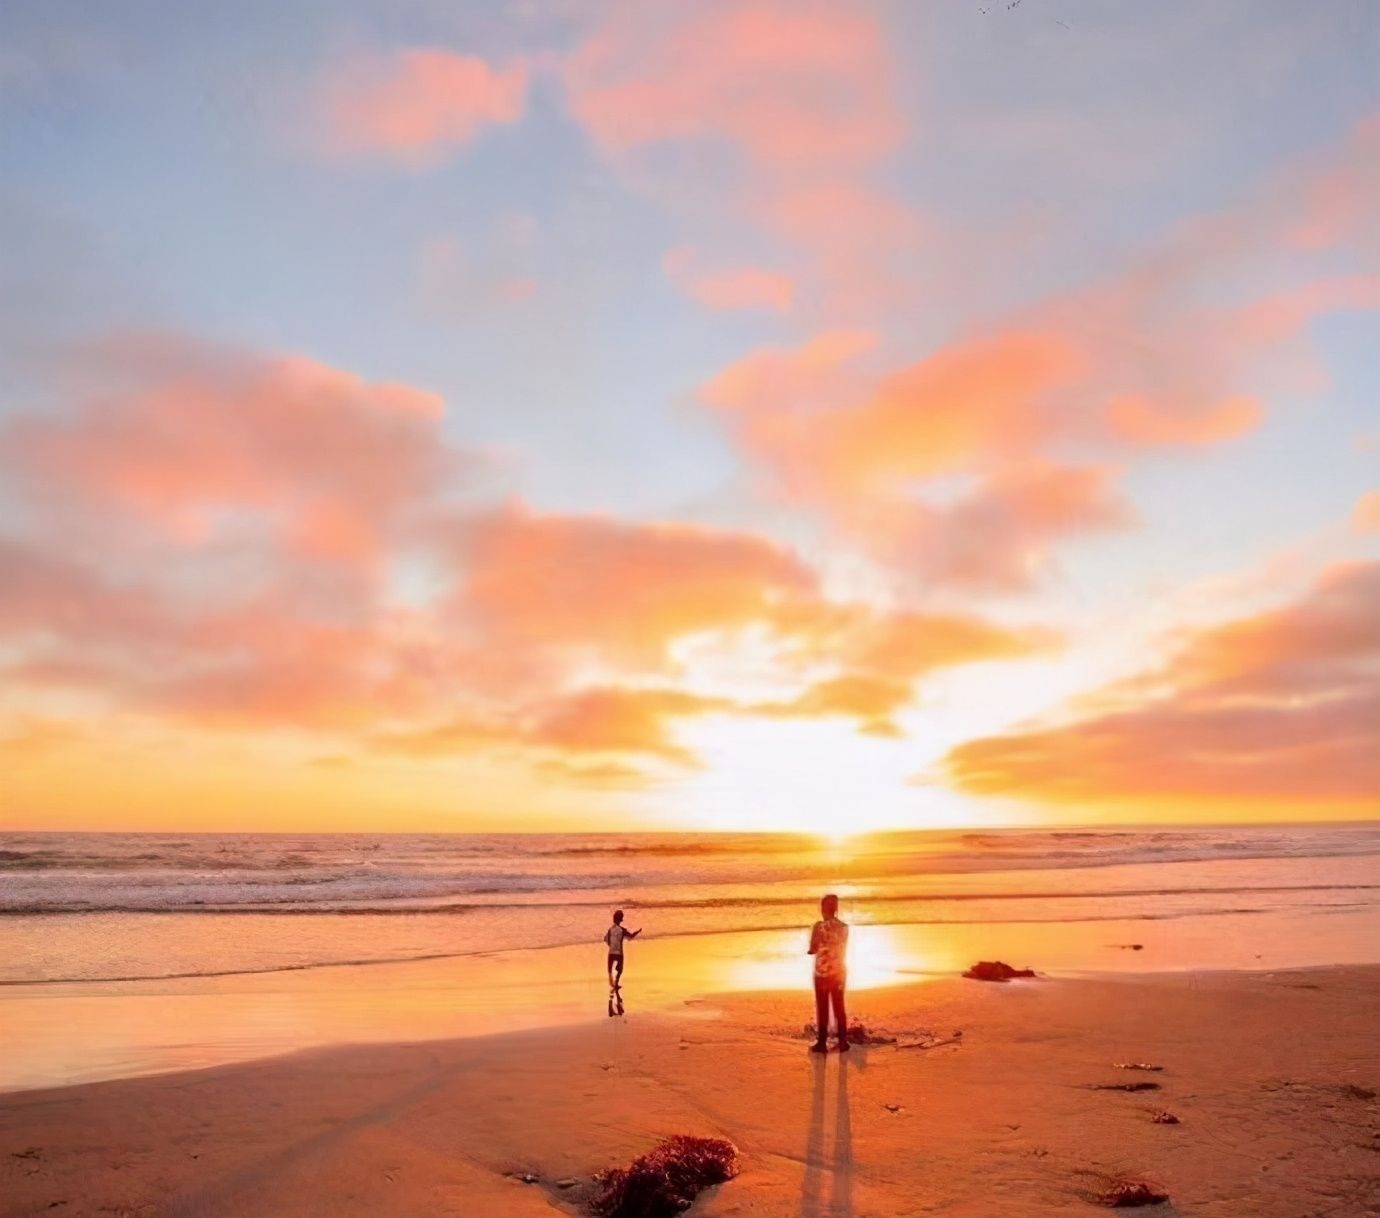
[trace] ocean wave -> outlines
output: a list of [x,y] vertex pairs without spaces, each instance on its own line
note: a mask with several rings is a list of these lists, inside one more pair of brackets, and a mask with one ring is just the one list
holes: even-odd
[[[56,916],[102,914],[196,914],[280,916],[399,916],[454,915],[479,911],[608,908],[608,896],[595,899],[566,896],[554,901],[393,903],[387,904],[304,902],[290,895],[272,899],[196,904],[113,902],[74,905],[65,900],[26,903],[0,899],[0,916]],[[984,902],[1065,901],[1231,895],[1380,891],[1380,883],[1328,883],[1296,885],[1194,885],[1145,888],[1108,888],[1084,890],[988,890],[967,892],[879,893],[854,894],[846,898],[854,905],[933,904]],[[718,910],[800,906],[813,909],[817,896],[802,893],[790,895],[622,898],[619,903],[630,911]],[[508,889],[493,889],[492,895],[512,895]],[[481,888],[468,895],[487,895]]]
[[[1073,871],[1257,859],[1319,860],[1380,855],[1380,826],[1344,826],[1117,829],[1075,827],[1035,830],[916,831],[869,835],[838,849],[798,835],[490,835],[475,837],[360,835],[110,835],[29,833],[0,835],[0,915],[46,911],[197,912],[308,906],[327,913],[390,905],[405,910],[562,892],[566,903],[602,904],[613,891],[644,896],[655,890],[819,884],[878,889],[941,877],[1003,872]],[[1011,881],[998,896],[1020,886]]]

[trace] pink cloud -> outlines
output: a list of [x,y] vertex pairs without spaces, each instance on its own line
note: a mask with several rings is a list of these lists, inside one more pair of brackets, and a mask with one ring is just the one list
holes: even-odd
[[784,273],[751,266],[706,269],[701,266],[696,251],[687,247],[679,247],[668,252],[663,259],[663,267],[670,281],[682,293],[708,308],[724,311],[762,309],[789,312],[792,306],[795,290],[794,278]]
[[640,2],[616,5],[568,62],[566,75],[573,111],[600,144],[616,153],[666,141],[707,138],[727,141],[755,164],[790,170],[869,163],[897,144],[902,125],[891,95],[891,69],[884,36],[876,20],[864,10],[817,3],[762,0],[745,6],[693,5]]
[[[607,159],[636,186],[683,212],[693,199],[705,205],[699,216],[715,226],[752,224],[806,257],[812,277],[811,296],[835,310],[886,305],[904,293],[897,250],[915,243],[920,228],[907,208],[888,194],[880,180],[885,161],[902,144],[907,128],[896,98],[896,71],[886,29],[869,5],[840,6],[819,0],[756,0],[746,5],[678,4],[671,0],[639,0],[612,5],[567,60],[563,73],[571,111]],[[719,301],[784,297],[779,282],[769,291],[755,275],[750,286],[740,278],[702,286]],[[703,187],[705,161],[715,165],[717,188],[708,198]]]
[[1326,249],[1372,235],[1373,219],[1380,206],[1380,113],[1360,123],[1352,134],[1342,156],[1311,178],[1306,185],[1306,205],[1291,234],[1293,243],[1304,249]]
[[375,383],[300,356],[265,357],[171,338],[148,341],[132,337],[72,355],[72,363],[87,362],[93,375],[123,380],[127,387],[85,398],[64,412],[20,416],[0,431],[0,457],[57,518],[74,514],[98,531],[117,530],[121,520],[134,520],[186,545],[201,545],[263,527],[285,548],[328,561],[359,563],[382,558],[388,534],[403,526],[417,502],[472,463],[440,442],[441,399],[407,385]]
[[447,150],[471,143],[485,128],[516,123],[524,114],[530,71],[522,62],[498,69],[480,57],[426,48],[401,51],[385,59],[359,63],[325,84],[323,104],[334,144],[344,152],[380,154],[421,163],[431,162]]

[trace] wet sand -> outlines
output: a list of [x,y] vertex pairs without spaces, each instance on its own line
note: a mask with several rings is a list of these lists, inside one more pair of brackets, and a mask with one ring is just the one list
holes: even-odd
[[[507,1035],[313,1050],[263,1061],[0,1096],[0,1214],[347,1218],[351,1215],[547,1215],[580,1211],[596,1170],[628,1160],[674,1132],[730,1137],[743,1153],[742,1175],[696,1202],[695,1215],[1070,1215],[1098,1213],[1088,1200],[1119,1175],[1150,1179],[1170,1193],[1173,1207],[1139,1211],[1223,1218],[1355,1218],[1380,1212],[1380,967],[1348,967],[1294,971],[1047,980],[991,985],[954,978],[856,993],[850,1014],[909,1043],[928,1032],[951,1043],[932,1048],[868,1047],[820,1059],[806,1053],[807,995],[774,993],[710,997],[667,1011]],[[1159,1090],[1128,1094],[1095,1086],[1153,1081]],[[1163,1065],[1158,1073],[1117,1069],[1122,1061]],[[1181,1124],[1154,1124],[1159,1109],[1175,1112]]]

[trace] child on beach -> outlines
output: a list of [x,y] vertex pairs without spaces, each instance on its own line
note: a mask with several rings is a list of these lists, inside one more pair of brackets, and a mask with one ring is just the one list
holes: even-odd
[[838,897],[829,893],[821,899],[822,919],[813,925],[808,954],[815,956],[814,980],[817,1038],[810,1051],[818,1053],[826,1053],[829,1009],[832,1004],[839,1052],[849,1052],[845,1009],[846,955],[849,927],[837,917]]
[[617,990],[620,986],[624,965],[623,945],[625,940],[635,938],[642,933],[641,928],[637,930],[627,930],[623,925],[624,911],[620,909],[613,912],[613,923],[605,933],[604,940],[608,948],[607,962],[609,983],[612,990]]

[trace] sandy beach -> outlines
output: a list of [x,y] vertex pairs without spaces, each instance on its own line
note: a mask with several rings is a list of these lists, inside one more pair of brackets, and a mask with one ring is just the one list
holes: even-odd
[[[899,1041],[820,1059],[806,1053],[807,995],[775,992],[692,1000],[676,1010],[543,1030],[449,1040],[322,1049],[216,1068],[0,1096],[0,1215],[225,1216],[529,1215],[582,1212],[598,1170],[625,1163],[675,1132],[729,1137],[742,1152],[740,1177],[700,1197],[692,1212],[703,1215],[1060,1215],[1098,1212],[1089,1200],[1118,1177],[1146,1179],[1168,1191],[1172,1206],[1148,1211],[1218,1218],[1344,1218],[1380,1213],[1380,967],[1347,967],[1263,973],[1174,974],[987,984],[954,978],[860,992],[849,1014]],[[1095,1088],[1128,1081],[1159,1084],[1139,1094]],[[1154,1123],[1161,1109],[1177,1115],[1179,1125]],[[1160,1071],[1124,1070],[1125,1062],[1162,1066]]]

